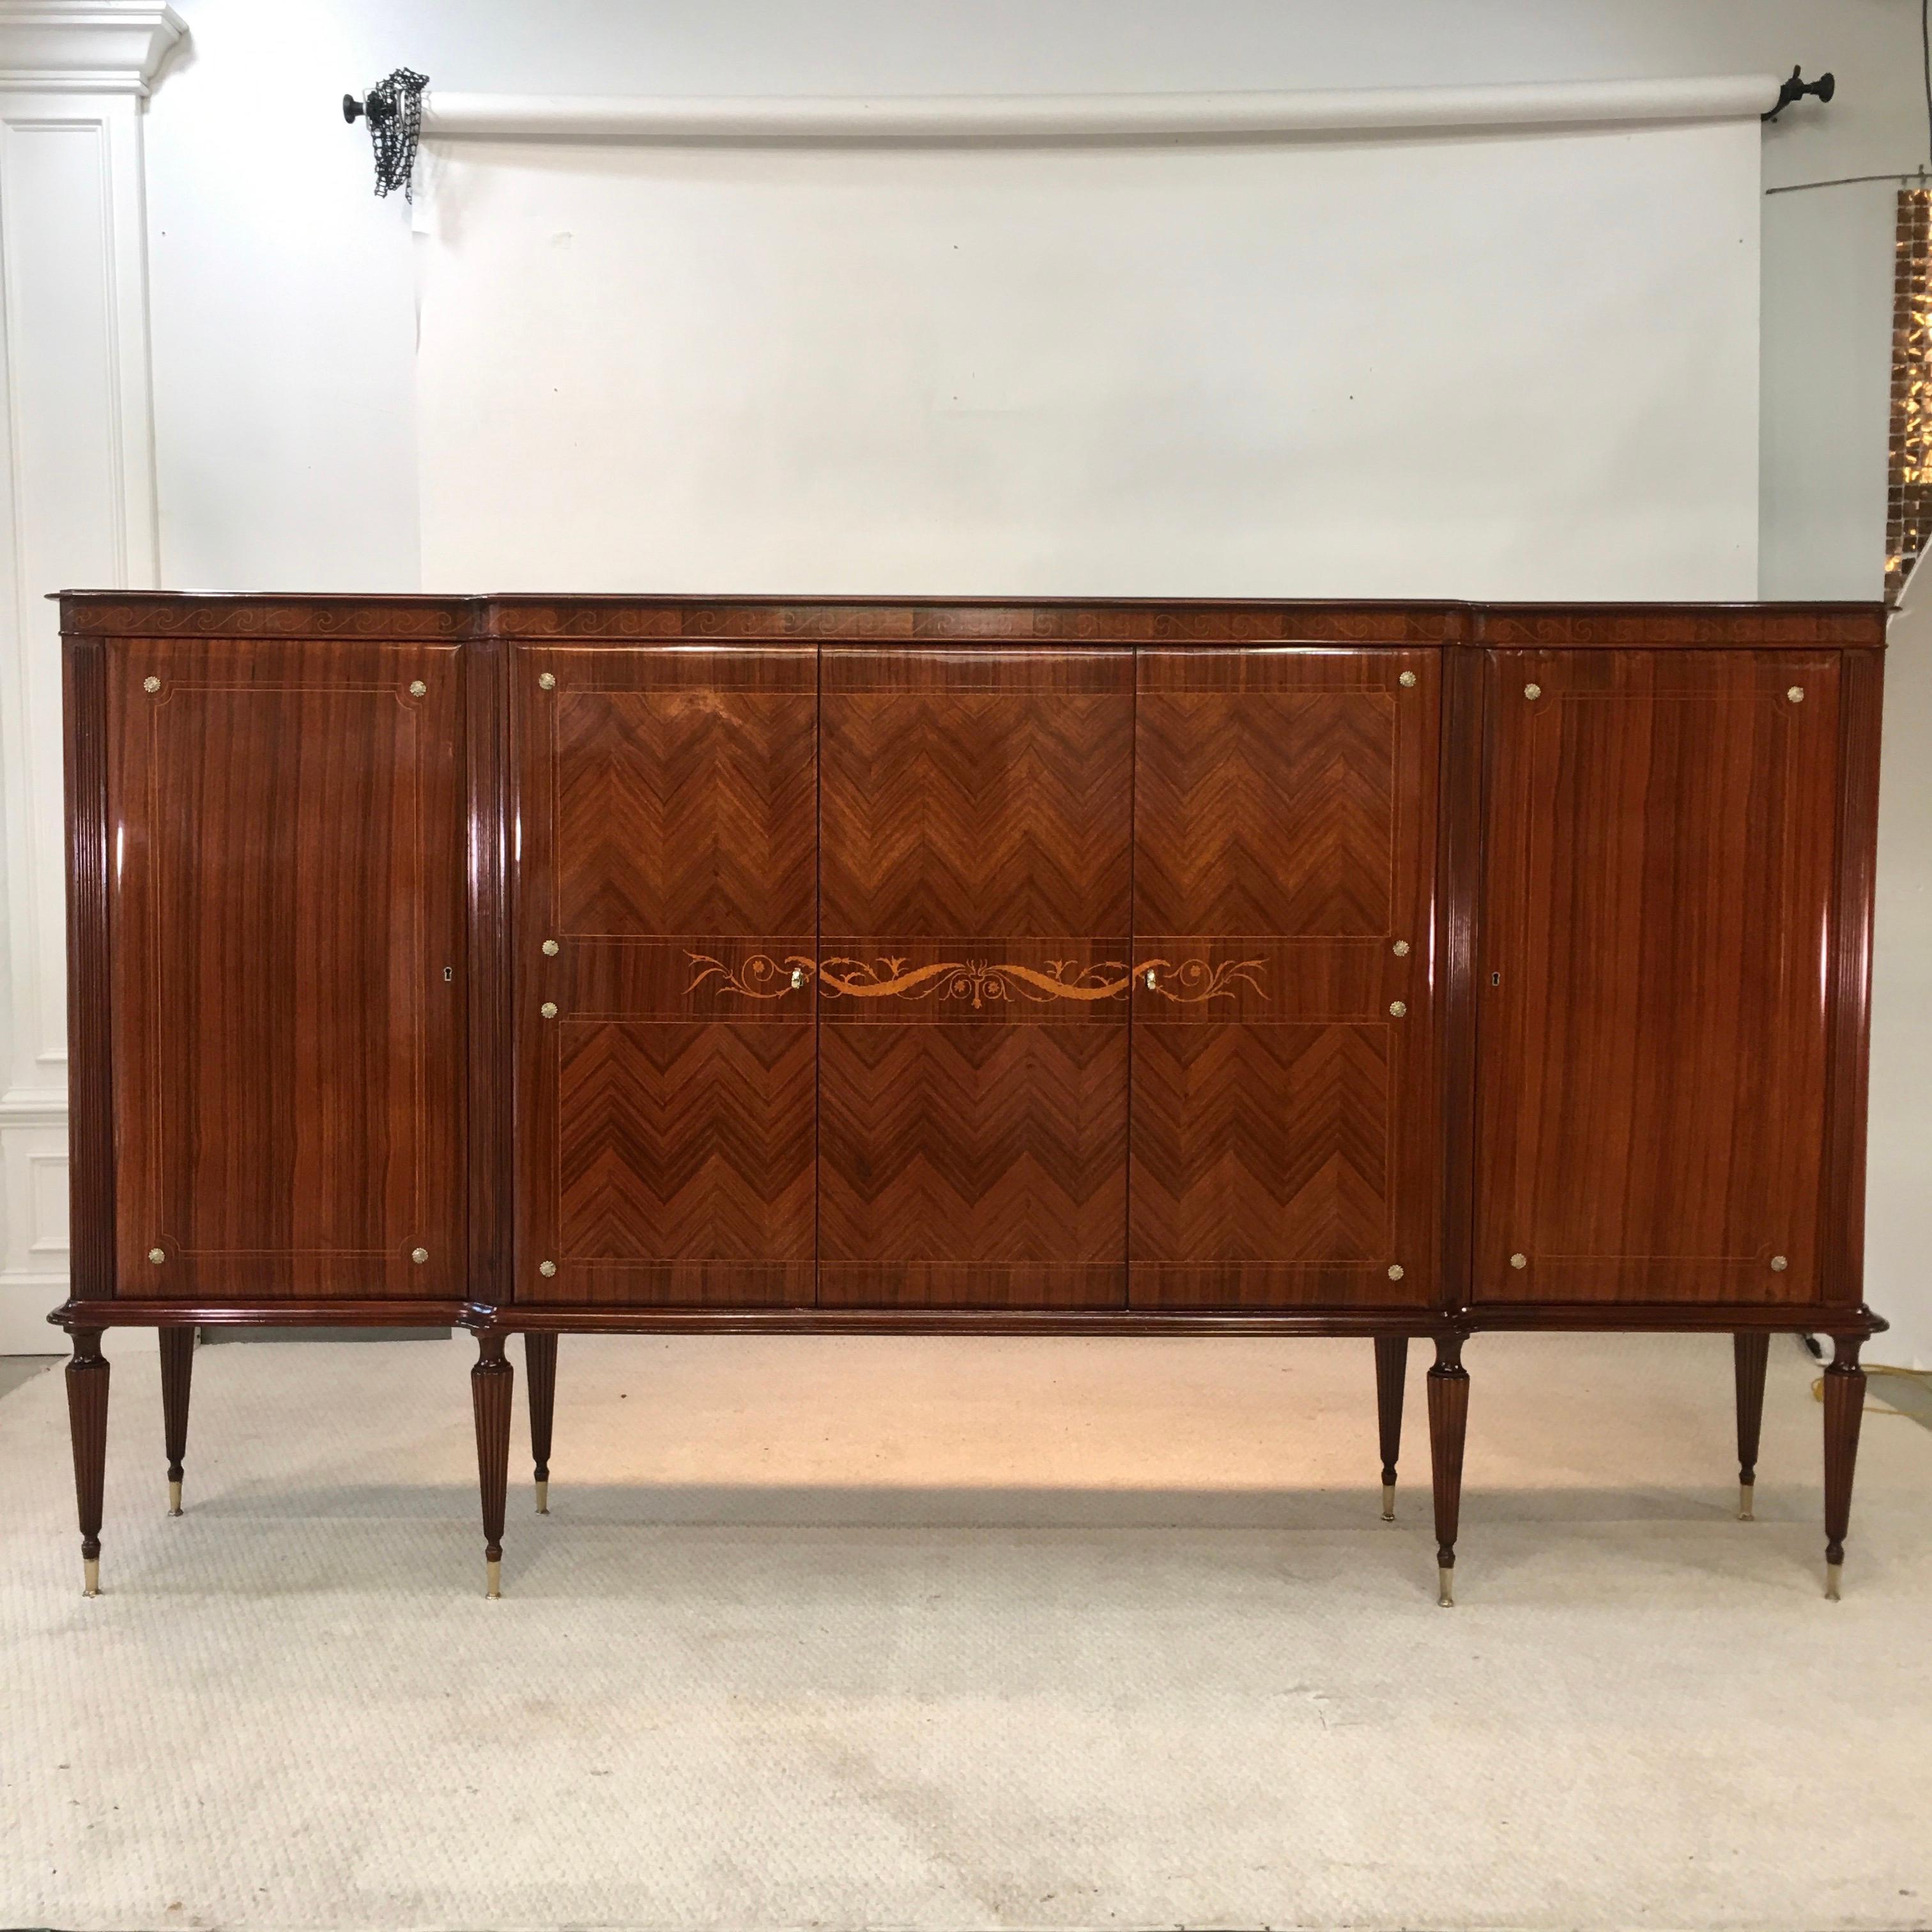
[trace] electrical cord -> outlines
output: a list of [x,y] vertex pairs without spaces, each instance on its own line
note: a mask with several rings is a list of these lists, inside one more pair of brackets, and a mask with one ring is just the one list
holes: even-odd
[[1765,189],[1765,196],[1838,186],[1887,182],[1925,185],[1932,172],[1932,0],[1921,0],[1922,73],[1927,122],[1927,158],[1914,170],[1859,175],[1786,184]]
[[1913,171],[1861,175],[1781,185],[1766,189],[1763,193],[1767,196],[1839,185],[1883,182],[1926,183],[1929,169],[1923,164]]
[[[1876,1415],[1901,1416],[1916,1421],[1918,1418],[1888,1404],[1876,1408],[1871,1408],[1869,1379],[1886,1377],[1902,1378],[1932,1390],[1932,1370],[1912,1370],[1894,1366],[1870,1364],[1862,1370],[1869,1382],[1865,1412]],[[1822,1376],[1814,1378],[1811,1386],[1814,1399],[1822,1404],[1824,1398],[1825,1378]]]

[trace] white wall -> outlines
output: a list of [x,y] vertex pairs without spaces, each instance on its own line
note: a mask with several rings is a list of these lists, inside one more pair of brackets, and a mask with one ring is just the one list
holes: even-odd
[[64,1295],[69,1254],[62,760],[62,683],[56,616],[44,596],[48,586],[83,576],[113,584],[152,583],[157,568],[138,103],[143,76],[180,29],[158,0],[124,0],[73,26],[36,8],[0,16],[0,760],[4,824],[0,998],[0,1352],[46,1349],[56,1340],[43,1318]]
[[1755,596],[1758,572],[1758,338],[1761,76],[1715,119],[1552,126],[1566,90],[1546,88],[1520,124],[1247,141],[663,146],[438,139],[422,172],[418,404],[423,583],[431,589],[992,596],[1262,596],[1740,601]]
[[1871,1345],[1868,1359],[1932,1368],[1932,574],[1914,585],[1889,631],[1880,806],[1880,867],[1873,1010],[1866,1270],[1868,1300],[1894,1322],[1894,1332]]
[[[1926,152],[1916,8],[1909,0],[178,0],[193,40],[160,81],[146,123],[162,583],[182,587],[413,588],[418,577],[411,242],[406,209],[370,197],[367,138],[340,122],[337,98],[407,63],[446,88],[491,92],[742,94],[1285,88],[1622,76],[1833,68],[1840,94],[1829,110],[1806,103],[1766,134],[1767,184],[1913,166]],[[1770,197],[1764,217],[1761,590],[1772,596],[1872,596],[1880,591],[1893,190],[1882,183]],[[1923,1033],[1908,1024],[1924,949],[1910,923],[1927,903],[1924,773],[1932,768],[1932,652],[1902,635],[1891,668],[1874,1106],[1870,1299],[1900,1319],[1894,1356],[1932,1358],[1932,1287],[1918,1203],[1931,1066]],[[45,800],[15,836],[47,837]]]
[[[1904,0],[1598,0],[1587,7],[1525,0],[184,0],[192,46],[156,92],[148,128],[165,582],[194,586],[414,587],[416,460],[409,409],[413,328],[406,213],[369,196],[368,142],[336,118],[336,98],[405,64],[458,91],[682,94],[1004,92],[1304,88],[1616,77],[1833,68],[1841,92],[1828,110],[1808,103],[1766,131],[1766,184],[1913,166],[1925,152],[1917,60],[1918,10]],[[1766,208],[1763,594],[1872,596],[1880,590],[1876,543],[1860,539],[1882,512],[1892,190],[1880,184],[1768,198]]]

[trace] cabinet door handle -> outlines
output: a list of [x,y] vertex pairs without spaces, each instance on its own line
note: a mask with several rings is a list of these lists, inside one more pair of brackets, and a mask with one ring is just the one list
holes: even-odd
[[804,983],[804,969],[801,967],[794,967],[791,976],[791,986],[794,990],[802,988]]

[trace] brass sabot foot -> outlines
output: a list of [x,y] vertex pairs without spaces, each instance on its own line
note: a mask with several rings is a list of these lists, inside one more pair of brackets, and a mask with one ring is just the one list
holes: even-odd
[[1383,1488],[1382,1520],[1390,1522],[1395,1520],[1395,1510],[1394,1507],[1396,1486],[1393,1483],[1384,1483]]
[[1826,1566],[1826,1598],[1834,1602],[1840,1600],[1840,1582],[1843,1568],[1843,1562],[1828,1562]]
[[1453,1568],[1438,1567],[1439,1595],[1438,1606],[1453,1606],[1454,1603],[1452,1587],[1454,1573]]
[[169,1486],[170,1506],[168,1514],[171,1518],[182,1516],[182,1482],[178,1480],[170,1480]]
[[547,1514],[550,1513],[548,1498],[549,1484],[547,1478],[535,1480],[536,1504],[537,1514]]
[[1754,1521],[1754,1484],[1749,1482],[1740,1482],[1739,1491],[1738,1520],[1744,1521]]
[[99,1578],[100,1563],[98,1558],[84,1558],[84,1598],[96,1598],[100,1594]]
[[486,1559],[486,1599],[493,1600],[501,1598],[501,1559]]

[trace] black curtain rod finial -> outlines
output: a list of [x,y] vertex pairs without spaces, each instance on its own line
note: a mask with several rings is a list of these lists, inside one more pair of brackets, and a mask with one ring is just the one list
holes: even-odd
[[351,124],[366,114],[372,128],[382,126],[391,117],[394,110],[373,94],[366,103],[346,92],[341,100],[343,117],[346,123]]
[[1834,75],[1828,70],[1810,83],[1802,80],[1800,66],[1795,65],[1789,78],[1780,83],[1778,100],[1772,108],[1761,116],[1762,122],[1774,122],[1787,106],[1808,95],[1816,98],[1822,104],[1829,103],[1834,98],[1835,89]]

